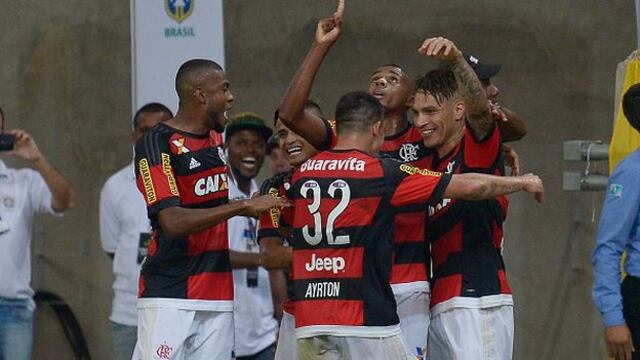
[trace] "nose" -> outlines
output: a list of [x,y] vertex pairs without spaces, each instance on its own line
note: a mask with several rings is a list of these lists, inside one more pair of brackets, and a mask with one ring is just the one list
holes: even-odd
[[387,81],[383,78],[379,78],[374,81],[374,84],[379,87],[386,88],[387,84]]

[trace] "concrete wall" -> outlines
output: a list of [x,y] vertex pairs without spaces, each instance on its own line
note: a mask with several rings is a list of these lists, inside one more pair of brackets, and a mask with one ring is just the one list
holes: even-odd
[[[501,103],[516,110],[528,120],[529,136],[516,145],[525,170],[540,173],[547,185],[547,204],[539,207],[527,195],[512,195],[505,254],[516,305],[516,359],[604,359],[601,321],[590,300],[590,252],[593,246],[592,206],[599,210],[602,195],[581,194],[576,196],[561,192],[562,169],[580,167],[560,160],[563,139],[608,139],[611,131],[615,66],[636,47],[633,1],[565,0],[530,0],[375,1],[348,0],[344,34],[324,63],[312,95],[329,115],[342,92],[365,88],[370,74],[378,64],[394,62],[404,65],[411,74],[418,75],[435,65],[414,54],[417,46],[426,36],[447,35],[463,49],[487,61],[505,64],[495,81],[502,90]],[[69,302],[79,318],[95,359],[111,359],[109,321],[112,276],[109,261],[100,248],[97,217],[99,190],[108,176],[130,161],[129,133],[130,99],[129,2],[28,0],[19,2],[3,1],[0,13],[0,80],[0,104],[5,110],[8,128],[19,127],[30,131],[51,160],[78,187],[79,205],[62,220],[43,218],[38,222],[34,245],[34,286],[58,292]],[[269,118],[311,42],[317,19],[334,11],[334,1],[259,0],[261,1],[225,1],[227,70],[236,99],[235,111],[253,110]],[[69,350],[51,312],[42,308],[37,315],[34,359],[70,358]],[[10,161],[18,167],[26,164]]]

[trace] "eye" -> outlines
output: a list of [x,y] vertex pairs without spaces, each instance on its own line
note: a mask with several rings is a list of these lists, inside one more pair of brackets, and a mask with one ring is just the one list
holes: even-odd
[[400,80],[399,79],[395,77],[390,77],[388,81],[391,83],[395,84],[396,83]]

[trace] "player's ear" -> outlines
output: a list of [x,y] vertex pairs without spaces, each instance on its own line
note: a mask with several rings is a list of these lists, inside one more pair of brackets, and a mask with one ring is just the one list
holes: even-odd
[[456,101],[453,105],[453,112],[454,118],[456,121],[460,121],[464,119],[465,111],[466,113],[466,108],[465,104],[463,100],[456,100]]
[[378,137],[382,132],[382,120],[375,122],[372,127],[372,134],[374,138]]

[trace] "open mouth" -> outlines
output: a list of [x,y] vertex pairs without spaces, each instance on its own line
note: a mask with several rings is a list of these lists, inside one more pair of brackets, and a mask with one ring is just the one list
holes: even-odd
[[250,169],[254,169],[256,165],[257,160],[253,157],[244,157],[241,159],[241,163],[247,168]]
[[302,152],[302,147],[300,146],[292,146],[288,148],[287,149],[287,153],[289,156],[293,156],[300,155]]
[[373,96],[379,100],[383,99],[385,95],[383,92],[379,91],[375,91],[372,93],[372,97]]
[[425,137],[429,136],[435,132],[437,130],[434,128],[430,128],[432,129],[425,129],[421,130],[421,133],[423,137]]

